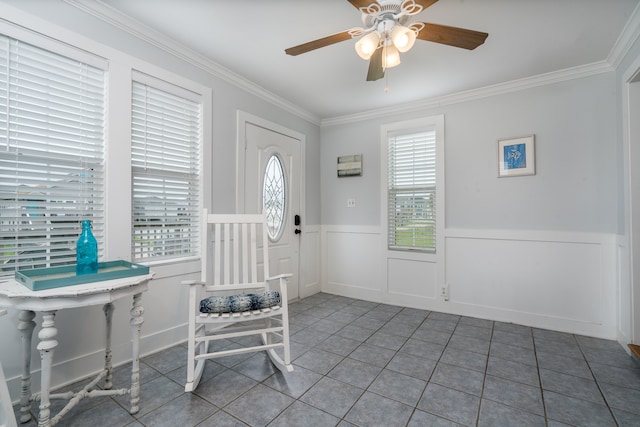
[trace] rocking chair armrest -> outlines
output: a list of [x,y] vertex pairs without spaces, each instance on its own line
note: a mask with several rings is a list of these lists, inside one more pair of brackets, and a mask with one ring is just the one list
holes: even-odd
[[294,275],[290,273],[284,273],[271,277],[265,278],[265,284],[267,285],[267,289],[269,289],[269,282],[274,281],[279,281],[280,285],[280,294],[284,305],[288,301],[287,292],[287,288],[286,279]]
[[284,273],[278,275],[266,278],[265,277],[265,281],[269,281],[278,280],[284,278],[288,278],[293,276],[293,274],[289,273]]
[[205,285],[205,283],[201,281],[197,280],[185,280],[181,281],[182,286],[183,285]]

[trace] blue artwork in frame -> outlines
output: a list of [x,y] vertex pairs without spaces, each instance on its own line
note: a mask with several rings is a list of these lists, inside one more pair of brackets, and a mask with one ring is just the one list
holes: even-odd
[[530,175],[535,174],[535,163],[534,140],[534,135],[508,139],[498,141],[498,155],[499,177],[509,176]]
[[504,149],[505,169],[515,169],[526,168],[526,145],[524,144],[505,145]]

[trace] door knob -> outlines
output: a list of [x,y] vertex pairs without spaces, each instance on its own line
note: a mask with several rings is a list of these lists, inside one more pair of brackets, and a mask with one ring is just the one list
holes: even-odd
[[295,234],[301,234],[301,230],[299,229],[295,229]]

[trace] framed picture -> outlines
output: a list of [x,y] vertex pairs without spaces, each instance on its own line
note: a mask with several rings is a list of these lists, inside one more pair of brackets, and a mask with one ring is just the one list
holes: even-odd
[[358,155],[353,155],[341,156],[337,158],[337,177],[343,177],[362,176],[362,155],[360,154]]
[[535,162],[534,135],[508,139],[498,140],[498,177],[514,176],[535,175]]

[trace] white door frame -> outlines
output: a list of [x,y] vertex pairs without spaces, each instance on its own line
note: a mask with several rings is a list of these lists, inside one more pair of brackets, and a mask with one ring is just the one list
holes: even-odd
[[305,135],[270,121],[261,118],[241,110],[237,110],[236,170],[236,213],[245,213],[245,199],[244,195],[246,191],[245,173],[246,157],[246,125],[249,123],[281,134],[300,141],[300,164],[299,197],[301,222],[300,227],[301,231],[298,255],[298,293],[299,297],[303,297],[302,291],[306,282],[306,277],[303,260],[305,259],[306,205],[306,194],[305,190],[306,174],[306,158],[305,154],[306,150],[306,137]]
[[640,160],[640,124],[637,118],[640,113],[640,58],[637,58],[627,69],[622,78],[622,128],[624,187],[624,234],[617,246],[618,266],[618,340],[627,350],[626,343],[640,344],[640,221],[638,217],[640,213],[640,169],[637,165]]

